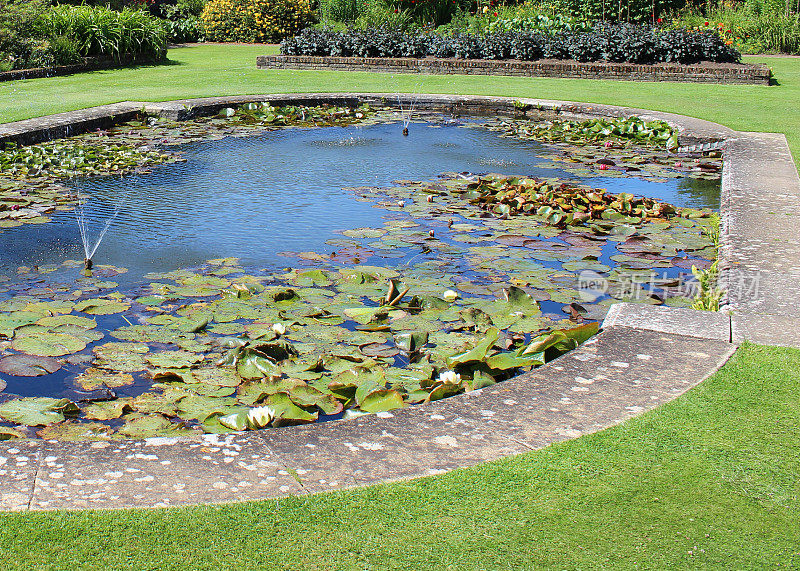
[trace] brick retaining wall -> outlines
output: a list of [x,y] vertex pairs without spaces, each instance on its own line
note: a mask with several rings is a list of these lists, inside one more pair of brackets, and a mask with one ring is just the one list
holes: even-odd
[[272,55],[257,57],[257,68],[262,69],[314,69],[395,73],[490,75],[626,80],[633,81],[672,81],[700,83],[756,84],[769,85],[771,73],[767,66],[751,64],[724,64],[706,63],[694,65],[663,64],[647,65],[605,62],[584,63],[573,61],[547,60],[530,61],[510,60],[475,60],[432,58],[380,58]]

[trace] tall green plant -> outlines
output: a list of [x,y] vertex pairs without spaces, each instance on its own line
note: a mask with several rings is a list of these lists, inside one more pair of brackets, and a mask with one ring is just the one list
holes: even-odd
[[43,16],[40,22],[40,29],[49,35],[70,37],[74,39],[81,54],[87,56],[107,56],[116,59],[141,55],[161,59],[166,54],[166,32],[160,21],[144,11],[125,8],[119,12],[96,6],[71,6],[63,5],[54,7]]

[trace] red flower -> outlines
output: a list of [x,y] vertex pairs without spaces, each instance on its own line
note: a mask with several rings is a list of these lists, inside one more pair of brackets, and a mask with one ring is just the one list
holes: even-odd
[[707,20],[704,24],[705,26],[709,26],[709,22]]
[[498,16],[498,12],[493,12],[493,16],[496,17]]
[[658,18],[657,21],[658,23],[662,23],[663,22],[662,18]]

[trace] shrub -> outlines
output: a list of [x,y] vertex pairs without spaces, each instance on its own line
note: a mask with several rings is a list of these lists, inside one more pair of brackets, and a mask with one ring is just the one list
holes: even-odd
[[166,56],[166,34],[160,20],[141,10],[124,9],[118,12],[104,7],[83,5],[79,6],[62,5],[54,7],[43,16],[39,23],[40,31],[49,37],[58,36],[71,38],[75,42],[78,52],[84,56],[107,56],[118,60],[123,57],[145,56],[159,60]]
[[415,30],[408,31],[385,29],[337,31],[326,29],[309,29],[281,43],[281,53],[289,55],[326,55],[372,57],[419,57],[500,59],[509,57],[526,60],[534,60],[543,58],[642,63],[670,62],[693,63],[700,61],[729,62],[740,62],[740,54],[715,33],[681,29],[671,30],[626,24],[600,24],[585,32],[574,31],[553,35],[527,31],[485,35],[473,34],[444,35]]
[[50,3],[46,0],[0,0],[0,71],[25,68],[33,66],[29,62],[32,56],[36,59],[41,59],[41,39],[36,27],[36,23],[41,13],[47,10]]
[[195,42],[204,40],[204,27],[199,17],[206,4],[206,0],[179,0],[174,4],[158,4],[156,14],[164,19],[163,23],[167,36],[167,41],[174,43]]
[[206,38],[211,41],[236,42],[274,42],[294,34],[313,23],[313,14],[308,0],[210,0],[203,10],[201,17],[205,30]]

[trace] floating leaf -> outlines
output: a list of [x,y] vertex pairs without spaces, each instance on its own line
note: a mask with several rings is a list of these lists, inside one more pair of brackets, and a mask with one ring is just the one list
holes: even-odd
[[185,351],[163,351],[161,352],[151,352],[146,355],[145,360],[154,367],[161,368],[178,368],[189,367],[194,364],[199,362],[204,358],[200,355]]
[[8,401],[0,405],[0,417],[11,422],[31,426],[46,425],[65,420],[64,414],[77,412],[77,407],[67,399],[59,399],[43,397],[32,397],[30,398],[22,398]]
[[112,427],[99,423],[91,423],[72,421],[48,426],[36,432],[40,438],[51,439],[56,439],[66,441],[88,441],[109,440],[115,437]]
[[359,407],[362,411],[372,413],[393,410],[404,407],[405,403],[402,396],[398,391],[391,389],[375,390],[360,401]]
[[0,360],[0,372],[13,376],[30,377],[42,376],[56,372],[61,368],[61,364],[52,358],[21,354],[10,355]]
[[61,356],[78,352],[84,349],[87,344],[85,340],[69,335],[54,333],[41,333],[16,338],[12,342],[12,348],[18,351],[32,355],[43,356]]
[[134,380],[132,375],[124,373],[118,373],[90,367],[85,370],[81,375],[77,376],[74,381],[76,385],[85,391],[93,391],[104,387],[111,388],[116,388],[128,385],[133,384]]
[[108,299],[96,298],[81,301],[75,304],[74,310],[81,312],[94,315],[107,315],[119,313],[130,309],[130,304]]
[[92,403],[86,406],[82,410],[85,417],[92,420],[110,420],[119,418],[124,414],[131,411],[130,399],[117,399],[109,401],[104,401]]

